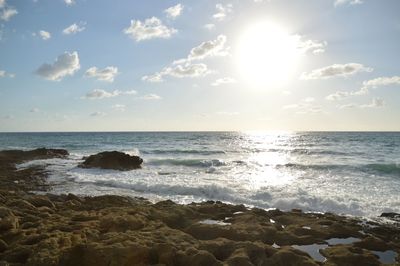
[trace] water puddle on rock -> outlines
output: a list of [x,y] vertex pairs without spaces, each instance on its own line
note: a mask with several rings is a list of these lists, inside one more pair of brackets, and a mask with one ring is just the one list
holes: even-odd
[[315,260],[320,262],[324,262],[326,259],[319,251],[328,247],[331,246],[342,244],[351,244],[355,242],[360,241],[360,239],[352,237],[348,237],[350,238],[332,238],[325,241],[329,244],[322,244],[302,245],[292,245],[293,248],[300,250],[307,253]]
[[215,225],[224,226],[231,225],[231,223],[228,223],[221,221],[209,219],[206,219],[199,222],[201,224],[211,225]]
[[360,239],[358,238],[351,237],[347,238],[333,238],[326,240],[326,241],[330,246],[342,244],[344,245],[351,244],[355,242],[360,241]]
[[319,253],[319,251],[328,247],[328,245],[324,244],[313,244],[311,245],[292,245],[293,248],[300,250],[307,253],[315,260],[320,262],[324,262],[326,259],[324,256]]
[[393,264],[396,262],[395,260],[397,256],[397,252],[396,252],[392,250],[389,250],[384,252],[378,251],[372,251],[373,253],[379,257],[379,261],[384,264]]

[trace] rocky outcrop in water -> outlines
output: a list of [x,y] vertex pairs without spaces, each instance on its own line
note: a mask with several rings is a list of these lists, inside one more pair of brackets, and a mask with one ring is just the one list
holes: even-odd
[[110,152],[103,152],[87,157],[83,163],[79,165],[79,167],[86,168],[93,168],[110,169],[119,170],[123,171],[136,169],[140,168],[143,161],[144,160],[137,156],[132,156],[121,152],[114,151]]
[[64,158],[68,156],[69,154],[67,150],[61,149],[53,149],[39,148],[37,149],[28,151],[18,150],[8,150],[0,151],[0,161],[4,162],[6,161],[14,163],[19,163],[25,161],[43,159],[60,158]]
[[28,191],[37,190],[47,190],[48,185],[46,181],[46,174],[43,167],[38,166],[34,166],[24,169],[17,170],[16,165],[17,164],[32,160],[59,158],[64,158],[69,155],[68,151],[61,149],[52,149],[41,148],[29,151],[15,150],[10,150],[0,151],[0,188],[4,189]]

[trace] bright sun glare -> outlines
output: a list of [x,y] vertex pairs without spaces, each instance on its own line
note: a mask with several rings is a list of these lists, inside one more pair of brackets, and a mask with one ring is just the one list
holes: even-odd
[[243,79],[254,87],[271,89],[280,87],[289,81],[295,70],[299,60],[300,54],[298,47],[298,42],[296,36],[290,35],[282,26],[269,22],[261,22],[250,26],[243,32],[239,39],[236,54],[236,62],[239,73]]

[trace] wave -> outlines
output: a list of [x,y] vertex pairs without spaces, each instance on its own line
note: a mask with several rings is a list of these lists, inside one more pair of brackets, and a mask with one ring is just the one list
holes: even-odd
[[[282,210],[290,210],[294,208],[301,209],[305,211],[314,211],[323,212],[332,211],[340,214],[341,213],[356,215],[366,215],[363,204],[354,200],[343,201],[344,198],[331,196],[313,195],[301,189],[296,190],[291,192],[287,191],[281,191],[274,189],[271,191],[261,191],[263,190],[254,191],[240,192],[233,189],[216,184],[202,184],[197,186],[193,186],[181,184],[169,185],[171,184],[150,184],[142,182],[134,183],[126,183],[115,180],[97,180],[95,181],[81,181],[80,184],[92,184],[96,186],[105,187],[113,189],[125,189],[148,196],[155,195],[159,200],[160,198],[172,199],[181,203],[188,203],[192,201],[211,200],[218,200],[235,204],[245,204],[248,206],[254,206],[267,209],[270,208],[278,208]],[[379,213],[381,207],[375,206],[374,212]]]
[[170,196],[174,195],[191,196],[198,197],[198,198],[215,200],[234,201],[235,199],[235,194],[234,190],[214,184],[197,186],[193,187],[189,186],[181,185],[153,184],[151,185],[141,182],[132,184],[111,180],[106,181],[102,180],[91,182],[85,182],[88,183],[92,183],[96,185],[101,186],[134,190],[132,191],[143,193],[152,193],[158,195]]
[[146,163],[150,165],[157,165],[155,166],[164,165],[184,166],[191,167],[199,167],[203,168],[207,167],[217,167],[224,166],[227,164],[223,161],[218,159],[207,160],[201,159],[151,159],[146,162]]
[[154,149],[152,150],[141,150],[141,153],[144,154],[191,154],[208,155],[221,154],[225,154],[226,152],[222,150],[204,150],[188,149],[190,150],[182,149],[169,149],[165,150],[161,149]]
[[394,164],[370,164],[366,165],[367,168],[373,171],[379,172],[381,173],[398,175],[400,178],[400,164],[396,164],[392,163]]
[[357,152],[347,152],[331,150],[313,149],[303,149],[299,148],[297,149],[285,150],[293,154],[297,154],[316,155],[335,155],[339,156],[352,155],[360,155],[363,153]]

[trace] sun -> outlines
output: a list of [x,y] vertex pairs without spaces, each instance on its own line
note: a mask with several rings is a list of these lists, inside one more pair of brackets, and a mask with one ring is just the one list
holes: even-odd
[[235,52],[235,58],[236,64],[239,74],[245,82],[257,88],[267,88],[271,89],[280,87],[287,83],[292,77],[298,63],[300,55],[297,38],[295,35],[290,35],[284,28],[277,24],[270,22],[260,22],[250,26],[240,35]]

